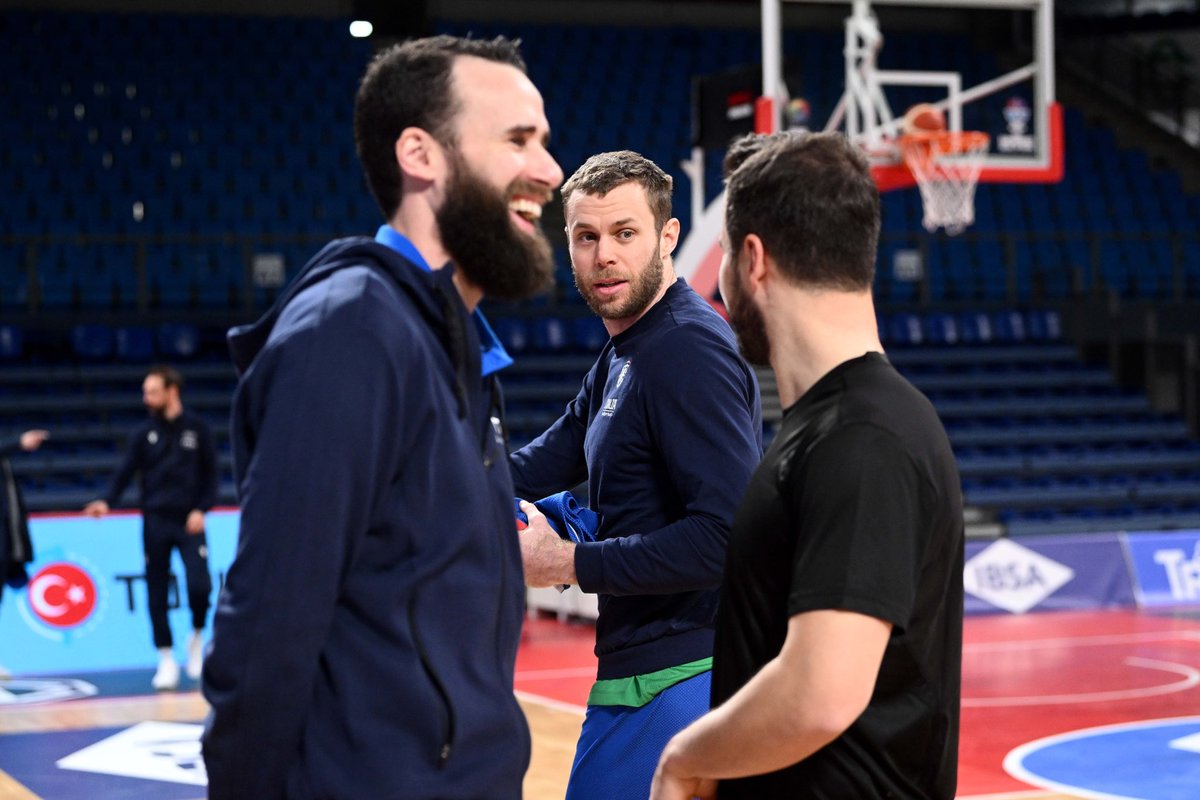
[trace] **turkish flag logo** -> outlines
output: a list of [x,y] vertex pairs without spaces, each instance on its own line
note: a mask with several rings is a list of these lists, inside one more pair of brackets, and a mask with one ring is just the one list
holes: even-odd
[[96,600],[96,587],[90,576],[78,566],[63,561],[46,566],[36,573],[30,581],[27,588],[29,604],[36,615],[44,622],[54,627],[65,628],[73,627],[85,621],[92,613]]

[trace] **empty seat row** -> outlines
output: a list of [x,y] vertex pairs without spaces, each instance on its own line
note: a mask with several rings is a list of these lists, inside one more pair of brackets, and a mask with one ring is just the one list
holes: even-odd
[[1024,342],[1053,342],[1062,339],[1062,319],[1057,311],[1040,309],[1023,310],[1005,310],[993,312],[971,311],[958,313],[932,312],[921,314],[906,312],[881,315],[879,329],[882,340],[887,344],[909,346],[928,343],[949,345]]
[[[201,350],[200,333],[196,326],[184,323],[164,323],[155,327],[144,325],[112,325],[96,323],[82,323],[72,327],[69,334],[70,352],[81,362],[108,363],[113,361],[142,363],[154,360],[186,360],[194,358]],[[26,333],[21,327],[11,324],[0,324],[0,362],[20,362],[26,357]]]

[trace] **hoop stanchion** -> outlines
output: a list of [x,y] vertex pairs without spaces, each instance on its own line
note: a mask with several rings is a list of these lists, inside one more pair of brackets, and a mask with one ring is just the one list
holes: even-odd
[[900,136],[897,142],[905,163],[915,179],[921,192],[924,211],[923,226],[931,232],[942,226],[949,234],[958,234],[974,221],[974,195],[989,145],[989,136],[984,132],[916,131]]

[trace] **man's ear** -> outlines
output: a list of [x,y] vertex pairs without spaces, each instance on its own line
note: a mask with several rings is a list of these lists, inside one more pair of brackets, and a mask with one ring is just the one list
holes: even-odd
[[402,175],[424,181],[433,181],[444,174],[446,163],[445,154],[440,144],[424,129],[416,127],[410,127],[403,130],[394,145],[394,153]]
[[767,278],[770,271],[764,245],[758,234],[750,233],[742,241],[740,259],[745,265],[747,280],[746,286],[753,294],[761,289]]
[[665,222],[660,236],[659,249],[659,254],[660,258],[665,258],[672,254],[678,243],[680,228],[680,224],[678,218],[671,218]]

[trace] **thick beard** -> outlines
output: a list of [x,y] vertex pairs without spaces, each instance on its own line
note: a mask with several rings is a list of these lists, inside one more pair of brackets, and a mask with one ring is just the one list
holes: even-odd
[[517,229],[509,216],[508,195],[515,189],[515,183],[506,194],[498,192],[475,174],[460,157],[456,156],[444,203],[436,214],[440,237],[460,273],[487,297],[504,301],[522,300],[549,288],[553,283],[554,265],[552,250],[540,228],[531,235]]
[[747,362],[756,366],[770,366],[770,346],[766,331],[765,320],[761,311],[743,290],[742,278],[736,273],[728,296],[724,298],[730,323],[737,337],[740,351]]
[[630,292],[625,301],[619,305],[599,298],[592,287],[580,283],[577,273],[575,276],[575,286],[591,310],[603,319],[623,319],[639,315],[649,306],[661,288],[664,274],[664,265],[656,247],[642,272],[629,278]]

